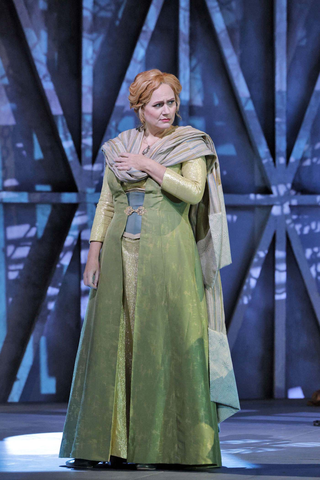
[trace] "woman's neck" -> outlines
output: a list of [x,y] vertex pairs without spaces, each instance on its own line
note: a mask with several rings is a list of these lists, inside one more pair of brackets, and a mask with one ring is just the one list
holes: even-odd
[[163,130],[163,129],[156,130],[152,131],[147,126],[146,129],[145,128],[144,133],[145,137],[150,139],[150,140],[154,139],[158,139],[163,138],[166,134],[171,133],[172,129],[174,128],[172,124],[169,128]]

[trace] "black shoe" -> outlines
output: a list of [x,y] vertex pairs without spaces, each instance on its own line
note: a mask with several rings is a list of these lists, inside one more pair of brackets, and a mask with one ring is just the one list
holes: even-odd
[[111,468],[123,468],[126,462],[126,460],[122,458],[111,455],[110,458],[109,465],[110,463]]
[[100,461],[93,461],[84,459],[80,459],[76,458],[74,459],[69,460],[66,462],[66,466],[69,468],[80,469],[90,469],[96,466],[99,462]]

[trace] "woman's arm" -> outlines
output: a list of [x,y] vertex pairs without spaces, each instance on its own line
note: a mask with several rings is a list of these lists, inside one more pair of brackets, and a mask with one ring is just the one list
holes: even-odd
[[99,256],[100,250],[106,234],[107,229],[111,221],[114,214],[114,208],[112,195],[107,180],[107,176],[108,166],[106,166],[102,188],[93,223],[90,236],[90,246],[86,265],[83,277],[84,283],[85,285],[96,289],[98,285],[100,271]]
[[182,163],[181,175],[167,167],[162,180],[161,188],[186,203],[195,204],[199,203],[202,198],[206,184],[207,170],[205,157],[201,157],[188,161]]
[[114,207],[112,194],[108,184],[107,179],[108,166],[106,164],[105,170],[102,188],[93,223],[90,236],[90,242],[103,242],[106,234],[107,229],[113,217],[114,213]]
[[115,165],[118,169],[126,171],[132,168],[145,172],[161,185],[162,189],[172,194],[181,200],[191,204],[197,204],[201,199],[205,188],[207,172],[205,157],[201,157],[188,161],[182,163],[181,175],[171,169],[164,166],[152,159],[146,158],[141,154],[135,154],[124,152],[115,159]]

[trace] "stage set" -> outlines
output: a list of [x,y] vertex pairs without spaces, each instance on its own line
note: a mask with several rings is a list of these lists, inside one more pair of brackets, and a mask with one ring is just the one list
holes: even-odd
[[0,407],[0,431],[2,442],[0,442],[0,478],[6,480],[63,480],[72,478],[89,479],[104,479],[115,480],[153,478],[168,480],[173,479],[193,479],[198,476],[204,480],[211,478],[222,480],[240,480],[255,479],[261,476],[264,480],[287,479],[309,479],[320,478],[319,454],[320,450],[320,428],[312,425],[316,419],[320,420],[319,408],[307,406],[305,400],[257,400],[255,401],[241,401],[242,411],[222,424],[220,436],[223,464],[222,468],[203,471],[181,470],[179,466],[151,471],[139,471],[132,469],[114,470],[103,465],[92,470],[70,470],[65,467],[64,459],[58,459],[57,454],[60,444],[64,419],[67,405],[59,404],[13,404]]
[[[45,479],[80,478],[86,479],[195,478],[243,479],[248,478],[320,478],[320,405],[307,405],[313,394],[320,389],[320,80],[320,7],[315,0],[4,0],[0,8],[0,431],[0,479]],[[88,302],[89,290],[81,281],[89,247],[88,240],[103,180],[104,158],[100,150],[103,143],[139,123],[128,102],[128,87],[139,72],[155,68],[177,75],[182,85],[179,126],[190,125],[211,135],[219,158],[233,263],[221,269],[226,326],[242,411],[221,423],[222,468],[199,472],[175,469],[149,471],[98,469],[84,471],[67,469],[58,454],[82,323]]]

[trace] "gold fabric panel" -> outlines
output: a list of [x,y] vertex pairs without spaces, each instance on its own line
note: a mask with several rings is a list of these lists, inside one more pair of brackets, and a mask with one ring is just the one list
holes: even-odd
[[140,244],[139,239],[133,240],[129,238],[122,237],[123,283],[123,298],[122,313],[120,321],[119,344],[118,349],[114,406],[112,426],[111,445],[110,454],[116,456],[123,458],[127,458],[127,446],[129,431],[130,403],[132,356],[133,340],[134,320],[137,286],[138,266],[139,248]]
[[205,157],[199,157],[199,158],[182,163],[181,174],[178,173],[169,168],[166,169],[161,186],[162,189],[173,195],[177,198],[189,204],[196,204],[200,202],[204,192],[206,182],[207,170]]

